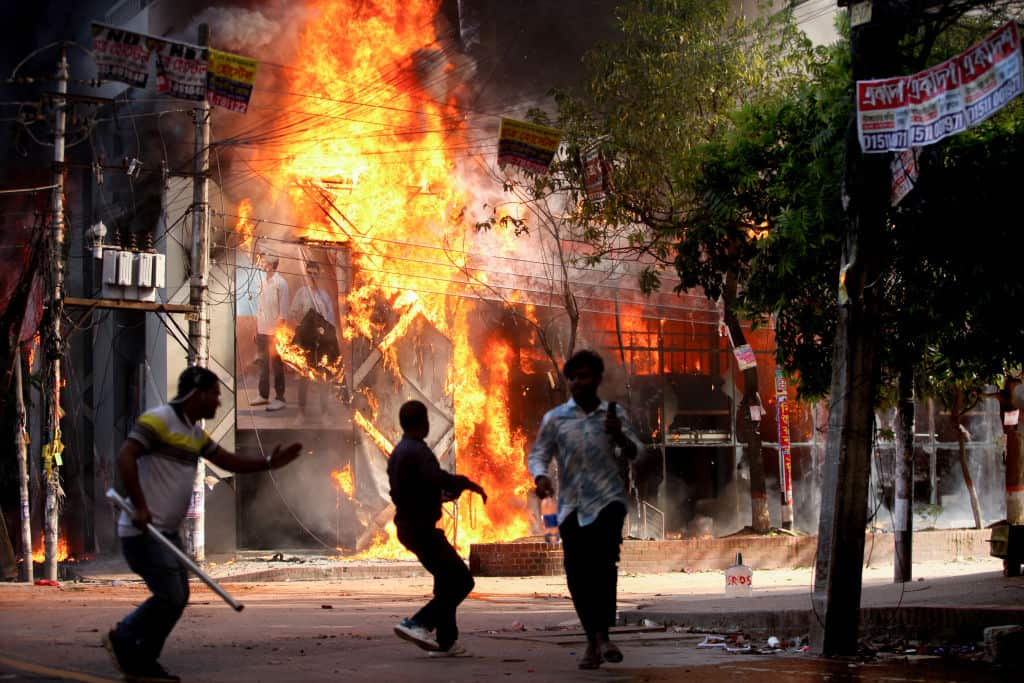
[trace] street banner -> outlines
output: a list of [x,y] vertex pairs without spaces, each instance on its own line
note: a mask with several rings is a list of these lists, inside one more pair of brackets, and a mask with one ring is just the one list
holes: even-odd
[[118,81],[135,87],[144,88],[148,80],[150,55],[154,46],[153,39],[145,35],[124,30],[94,21],[91,25],[92,49],[97,67],[97,79],[105,81]]
[[156,48],[157,78],[157,91],[185,100],[202,101],[206,96],[208,51],[206,48],[179,42],[160,40]]
[[560,143],[562,132],[556,129],[502,117],[499,132],[498,167],[502,168],[508,165],[515,165],[537,174],[546,174]]
[[919,176],[919,169],[917,163],[919,148],[915,148],[908,150],[904,150],[894,155],[890,165],[892,175],[891,192],[891,200],[892,206],[897,206],[901,200],[909,194],[915,186]]
[[1022,91],[1022,56],[1020,38],[1016,23],[1010,21],[958,56],[914,75],[856,82],[858,134],[864,153],[899,151],[935,143],[981,122],[999,110]]
[[885,152],[907,148],[908,131],[907,80],[903,77],[857,82],[857,113],[858,133],[864,153],[875,152]]
[[754,352],[749,344],[744,344],[734,348],[734,355],[737,361],[739,369],[743,371],[757,366],[756,359]]
[[256,60],[222,51],[210,49],[209,54],[207,88],[207,96],[210,103],[239,113],[246,113],[255,81],[259,62]]
[[605,163],[599,145],[595,143],[584,151],[581,156],[584,174],[584,186],[587,199],[596,204],[602,203],[606,195],[606,182]]
[[783,505],[791,505],[793,501],[791,443],[788,391],[787,381],[782,369],[776,367],[776,396],[780,474],[779,479]]
[[976,125],[998,111],[1022,91],[1022,81],[1021,42],[1016,23],[1012,20],[958,57],[962,75],[964,108],[967,126]]

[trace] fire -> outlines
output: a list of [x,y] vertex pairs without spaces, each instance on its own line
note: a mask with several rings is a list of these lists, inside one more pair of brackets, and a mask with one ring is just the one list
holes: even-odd
[[245,198],[240,203],[237,209],[238,217],[235,227],[235,233],[242,236],[238,248],[242,252],[248,251],[252,242],[255,223],[250,218],[253,208],[251,200]]
[[327,356],[317,359],[312,359],[304,348],[291,341],[294,336],[294,330],[283,324],[275,328],[275,348],[282,361],[297,373],[311,380],[321,382],[341,382],[344,374],[343,363],[340,356],[332,363]]
[[[42,563],[46,561],[45,552],[45,545],[43,537],[41,535],[36,547],[31,556],[34,563]],[[58,538],[57,556],[56,558],[58,562],[69,560],[69,553],[67,540],[63,538]]]
[[339,489],[350,499],[354,496],[354,482],[351,463],[340,470],[332,471],[331,475],[334,479]]
[[[312,241],[345,243],[352,266],[342,329],[347,340],[359,335],[370,342],[383,366],[401,381],[397,342],[423,322],[451,341],[451,356],[446,379],[446,398],[453,415],[458,471],[481,483],[492,497],[485,507],[476,495],[463,495],[451,520],[463,553],[472,542],[514,540],[531,532],[524,494],[531,485],[525,464],[526,438],[509,424],[509,388],[514,355],[507,342],[491,340],[482,353],[471,325],[479,319],[473,283],[488,279],[477,267],[468,278],[472,254],[516,249],[515,231],[523,221],[522,208],[514,204],[500,214],[486,250],[474,246],[479,234],[464,215],[468,197],[456,172],[456,161],[473,143],[447,86],[457,75],[439,44],[434,26],[441,0],[310,0],[310,20],[303,30],[287,92],[303,94],[281,100],[281,110],[306,112],[315,125],[291,129],[280,154],[265,155],[260,175],[277,181],[276,196],[287,198],[296,223],[304,226],[295,237]],[[396,540],[393,525],[384,525],[372,548],[358,557],[410,557]],[[281,359],[304,374],[311,369],[290,342],[291,331],[282,327],[274,335]],[[393,446],[363,413],[355,412],[354,423],[387,455]],[[352,367],[354,390],[368,396],[374,419],[378,403],[361,384],[367,370]],[[341,368],[323,370],[340,378]],[[382,303],[391,309],[381,316]],[[338,27],[346,27],[340,40]]]
[[414,559],[414,555],[407,550],[400,542],[397,537],[397,530],[393,522],[388,522],[375,536],[372,546],[365,551],[356,555],[353,559]]

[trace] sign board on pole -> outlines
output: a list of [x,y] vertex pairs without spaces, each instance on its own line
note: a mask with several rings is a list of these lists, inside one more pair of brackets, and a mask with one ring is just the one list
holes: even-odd
[[872,10],[872,2],[869,0],[867,1],[853,3],[850,7],[850,26],[854,27],[871,22]]

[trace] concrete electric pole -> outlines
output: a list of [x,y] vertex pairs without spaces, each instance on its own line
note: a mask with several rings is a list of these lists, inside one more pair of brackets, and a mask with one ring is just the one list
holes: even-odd
[[[194,308],[194,313],[189,314],[189,365],[207,367],[209,360],[209,310],[207,300],[209,272],[209,178],[210,104],[204,97],[194,111],[195,132],[194,137],[193,184],[190,304]],[[201,459],[198,464],[183,542],[187,553],[199,563],[205,559],[204,517],[205,499],[204,483],[205,477],[205,467]],[[200,24],[198,34],[198,45],[202,48],[207,48],[211,42],[208,24]]]
[[58,577],[57,569],[59,521],[59,500],[61,491],[59,470],[63,447],[60,423],[61,417],[62,358],[65,346],[62,337],[61,324],[64,312],[63,299],[64,265],[63,261],[64,233],[64,199],[65,144],[68,68],[66,50],[62,47],[56,78],[53,174],[50,227],[47,253],[48,269],[48,306],[45,339],[47,370],[43,393],[46,405],[45,422],[46,444],[42,447],[45,485],[44,526],[44,545],[45,553],[44,578],[56,581]]

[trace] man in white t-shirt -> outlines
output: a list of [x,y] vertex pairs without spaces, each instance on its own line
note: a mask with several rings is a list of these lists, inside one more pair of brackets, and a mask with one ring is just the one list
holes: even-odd
[[[282,410],[285,406],[285,388],[284,365],[276,350],[274,335],[277,327],[284,324],[288,309],[289,295],[287,283],[277,270],[280,259],[278,255],[262,254],[262,260],[265,276],[261,282],[257,300],[257,332],[256,339],[260,372],[258,388],[260,398],[251,402],[253,406],[266,405],[266,410],[272,411]],[[273,372],[275,397],[270,401],[270,378],[271,368]]]
[[143,578],[153,595],[104,636],[104,645],[127,680],[173,683],[181,679],[165,671],[158,660],[166,639],[182,614],[189,597],[188,571],[168,548],[144,531],[149,523],[181,549],[179,529],[188,512],[199,458],[204,458],[219,467],[234,472],[254,472],[282,467],[300,456],[301,444],[278,446],[264,458],[244,457],[225,450],[212,440],[200,424],[200,420],[213,418],[220,404],[220,387],[218,377],[208,369],[195,366],[186,369],[179,377],[177,394],[169,403],[148,411],[140,416],[121,448],[118,458],[118,467],[123,484],[135,510],[134,518],[122,511],[118,521],[118,532],[125,557],[131,569]]

